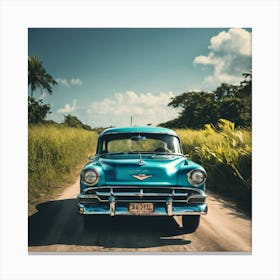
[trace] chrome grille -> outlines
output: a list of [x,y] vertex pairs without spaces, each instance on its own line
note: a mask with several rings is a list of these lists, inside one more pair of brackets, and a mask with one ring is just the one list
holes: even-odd
[[84,195],[94,196],[101,202],[108,202],[110,197],[114,197],[115,201],[124,202],[151,201],[156,202],[165,202],[169,199],[171,199],[175,202],[186,202],[193,196],[205,197],[205,194],[201,190],[192,188],[184,187],[179,187],[149,186],[145,187],[143,186],[102,186],[98,187],[94,187],[84,190]]

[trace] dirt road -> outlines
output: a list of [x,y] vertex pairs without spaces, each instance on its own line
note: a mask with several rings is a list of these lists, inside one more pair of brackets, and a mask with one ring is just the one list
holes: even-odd
[[209,206],[209,211],[207,215],[202,217],[199,228],[195,233],[189,234],[185,234],[181,227],[181,221],[179,217],[174,218],[166,217],[98,217],[96,220],[96,228],[89,232],[84,230],[81,217],[77,212],[77,203],[76,199],[79,189],[79,182],[77,182],[65,190],[64,193],[55,200],[44,203],[37,206],[38,212],[29,217],[29,252],[142,252],[251,252],[251,220],[244,214],[239,211],[232,202],[222,199],[218,196],[208,192],[207,202]]

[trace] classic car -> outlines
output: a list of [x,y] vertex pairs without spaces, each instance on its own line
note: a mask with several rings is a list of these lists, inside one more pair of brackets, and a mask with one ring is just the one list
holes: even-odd
[[203,167],[187,158],[183,153],[180,139],[175,131],[166,128],[146,126],[148,127],[134,127],[112,128],[106,129],[99,135],[96,153],[83,168],[80,175],[80,192],[78,196],[78,210],[83,217],[85,227],[92,223],[93,215],[107,215],[111,216],[122,215],[163,216],[182,216],[182,226],[188,232],[194,232],[199,225],[200,216],[207,213],[207,209],[205,189],[206,173]]

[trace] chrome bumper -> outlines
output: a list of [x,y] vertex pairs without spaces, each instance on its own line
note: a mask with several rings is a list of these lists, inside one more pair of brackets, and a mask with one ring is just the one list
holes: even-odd
[[[172,200],[167,200],[165,205],[158,206],[157,204],[154,204],[154,212],[147,214],[136,214],[142,216],[163,216],[196,215],[203,215],[207,214],[208,208],[207,203],[196,205],[179,205],[181,206],[174,205]],[[135,214],[131,214],[128,209],[128,206],[123,206],[119,205],[114,199],[111,199],[107,205],[99,205],[98,203],[94,204],[95,203],[89,204],[83,204],[78,201],[78,209],[80,214],[87,215],[108,215],[112,216],[119,215],[137,215]]]

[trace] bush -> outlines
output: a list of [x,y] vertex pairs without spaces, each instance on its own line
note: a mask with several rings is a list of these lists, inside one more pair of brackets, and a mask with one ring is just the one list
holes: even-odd
[[45,118],[46,118],[47,114],[51,113],[50,109],[51,109],[49,104],[43,104],[43,101],[41,100],[37,101],[32,97],[28,97],[28,123],[32,123],[34,124],[42,122]]
[[76,116],[73,116],[69,114],[64,116],[64,124],[70,127],[83,128],[89,130],[91,130],[91,127],[88,125],[82,123]]
[[223,194],[232,196],[241,201],[248,202],[251,206],[251,180],[252,172],[251,167],[252,157],[251,132],[244,130],[235,130],[234,123],[220,118],[218,125],[218,129],[216,129],[211,125],[207,124],[203,130],[180,129],[176,131],[181,138],[184,151],[189,154],[190,159],[199,162],[206,169],[208,176],[207,184],[209,188],[217,191]]

